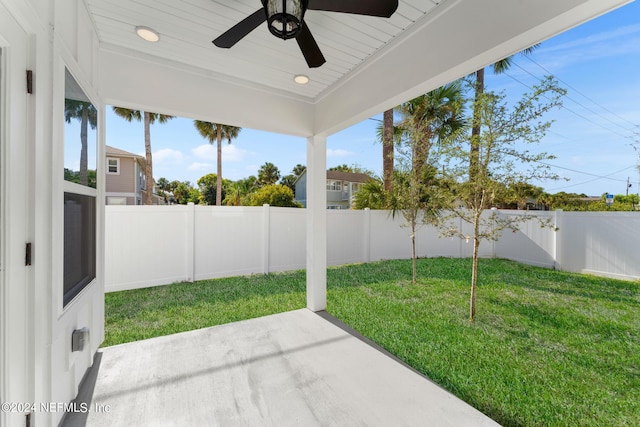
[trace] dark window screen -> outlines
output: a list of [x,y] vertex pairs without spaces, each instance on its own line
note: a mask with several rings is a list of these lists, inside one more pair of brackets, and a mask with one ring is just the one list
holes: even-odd
[[64,192],[64,199],[64,295],[63,300],[65,306],[96,277],[96,197]]

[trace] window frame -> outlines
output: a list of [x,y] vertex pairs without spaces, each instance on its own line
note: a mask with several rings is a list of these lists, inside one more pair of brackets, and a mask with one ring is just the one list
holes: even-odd
[[[120,175],[120,159],[115,157],[107,157],[106,160],[106,174],[109,175]],[[113,161],[111,160],[115,160],[116,163],[115,168],[116,166],[116,170],[115,172],[111,172],[110,167],[111,169],[110,161]]]
[[342,181],[338,180],[328,180],[326,185],[326,189],[329,191],[342,191]]

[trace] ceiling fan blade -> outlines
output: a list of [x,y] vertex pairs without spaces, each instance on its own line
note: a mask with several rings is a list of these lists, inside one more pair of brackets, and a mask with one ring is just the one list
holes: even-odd
[[296,40],[309,67],[310,68],[317,68],[324,64],[326,61],[319,47],[305,22],[303,20],[301,30],[296,39]]
[[263,8],[262,8],[247,17],[218,37],[213,42],[217,47],[224,48],[230,48],[256,28],[261,24],[266,21],[266,14]]
[[364,15],[382,17],[391,17],[398,7],[398,0],[315,0],[309,0],[308,5],[308,10],[316,10],[338,12]]

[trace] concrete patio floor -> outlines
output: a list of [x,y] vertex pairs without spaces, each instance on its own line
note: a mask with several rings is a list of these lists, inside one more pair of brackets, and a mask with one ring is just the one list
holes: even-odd
[[91,411],[85,413],[68,413],[62,426],[367,426],[494,426],[498,424],[349,330],[329,315],[303,309],[295,311],[101,349],[97,354],[94,365],[81,386],[77,403],[84,402]]

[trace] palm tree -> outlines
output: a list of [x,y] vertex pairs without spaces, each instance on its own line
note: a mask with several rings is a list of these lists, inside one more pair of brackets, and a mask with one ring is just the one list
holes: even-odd
[[403,128],[394,124],[394,109],[388,109],[383,114],[383,119],[376,129],[377,138],[382,144],[383,168],[383,177],[384,189],[389,193],[393,193],[394,176],[395,146],[401,144],[405,132]]
[[158,188],[162,191],[169,191],[169,188],[170,184],[168,180],[166,178],[162,177],[159,180],[158,178],[157,184]]
[[443,141],[466,126],[462,114],[462,94],[461,83],[457,81],[434,90],[402,104],[400,108],[403,118],[401,126],[407,135],[409,144],[409,155],[410,164],[406,173],[396,173],[397,187],[392,194],[391,206],[393,214],[401,213],[407,222],[411,230],[412,259],[413,275],[412,282],[416,284],[416,254],[415,233],[420,218],[425,222],[436,223],[441,206],[440,197],[433,190],[437,187],[435,169],[431,164],[429,157],[432,146]]
[[424,168],[427,164],[428,156],[432,145],[441,141],[442,139],[460,129],[466,123],[462,117],[462,90],[460,81],[456,81],[413,99],[401,105],[400,110],[403,116],[401,127],[411,140],[412,158],[412,170],[416,171],[416,176],[421,178]]
[[89,102],[82,101],[65,98],[65,122],[70,123],[72,119],[78,119],[81,123],[80,133],[81,145],[79,183],[82,185],[88,185],[88,126],[95,130],[97,123],[97,109]]
[[239,180],[234,182],[230,185],[225,198],[224,203],[228,206],[241,206],[244,204],[243,199],[246,199],[257,187],[256,182],[257,180],[253,175],[248,178]]
[[195,120],[194,125],[202,137],[208,140],[210,144],[217,142],[217,168],[216,199],[216,205],[219,206],[222,204],[222,152],[221,143],[223,138],[227,139],[229,145],[233,139],[237,138],[242,128],[226,125],[197,120]]
[[362,209],[366,208],[375,209],[388,209],[388,196],[389,194],[384,187],[383,181],[376,179],[370,179],[361,185],[360,189],[355,193],[354,202],[355,209]]
[[390,109],[383,112],[382,134],[382,145],[383,167],[383,179],[385,192],[393,192],[393,180],[394,158],[394,109]]
[[[292,170],[292,174],[296,176],[296,177],[301,175],[306,169],[306,166],[301,164],[297,164]],[[639,169],[640,171],[640,167],[639,165]]]
[[267,162],[261,166],[258,172],[258,185],[262,186],[271,185],[275,184],[280,178],[280,172],[278,168],[273,163]]
[[147,187],[146,191],[144,204],[148,205],[152,205],[153,181],[152,155],[150,137],[150,125],[157,121],[160,123],[164,123],[173,118],[173,116],[156,113],[151,113],[146,111],[136,110],[120,107],[113,107],[113,111],[128,122],[144,120],[145,157],[146,161],[145,166],[145,179]]

